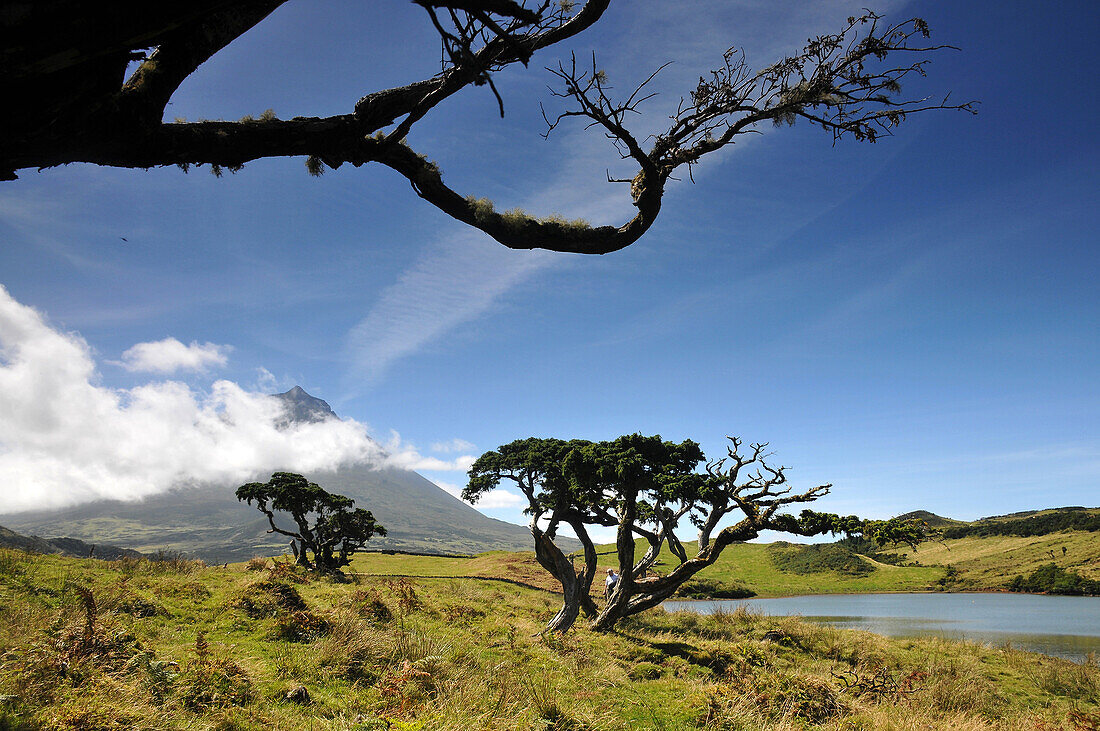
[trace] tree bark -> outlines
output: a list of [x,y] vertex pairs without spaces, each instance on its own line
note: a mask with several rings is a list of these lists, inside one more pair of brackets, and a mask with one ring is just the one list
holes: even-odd
[[571,628],[579,615],[587,592],[583,592],[583,581],[579,579],[571,561],[553,541],[548,533],[538,528],[532,520],[531,530],[534,538],[536,559],[562,586],[563,606],[547,625],[544,632],[564,632]]

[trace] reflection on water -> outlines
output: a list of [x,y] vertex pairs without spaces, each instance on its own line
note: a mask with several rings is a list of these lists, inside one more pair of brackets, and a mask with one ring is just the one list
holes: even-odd
[[1082,662],[1091,652],[1100,655],[1100,598],[999,594],[935,594],[878,594],[801,596],[769,599],[696,601],[669,601],[663,606],[670,611],[687,610],[707,614],[718,610],[731,611],[742,605],[768,615],[799,615],[808,621],[843,629],[859,629],[893,637],[919,637],[934,636],[1004,645]]

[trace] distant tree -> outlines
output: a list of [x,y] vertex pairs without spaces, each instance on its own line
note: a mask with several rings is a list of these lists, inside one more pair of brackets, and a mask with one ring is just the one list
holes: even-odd
[[[216,174],[237,170],[249,161],[268,157],[303,156],[312,175],[343,165],[383,164],[406,178],[420,197],[461,222],[481,230],[508,247],[597,254],[618,250],[634,242],[654,224],[668,181],[709,154],[768,124],[783,125],[802,119],[837,138],[845,136],[871,142],[899,125],[908,114],[933,109],[973,110],[970,104],[901,95],[901,82],[925,72],[931,54],[948,46],[930,44],[928,25],[919,18],[889,24],[870,10],[850,19],[839,32],[811,37],[802,51],[753,71],[735,47],[727,50],[716,68],[687,90],[666,131],[649,137],[631,131],[628,122],[649,95],[650,74],[632,93],[616,96],[593,55],[591,64],[558,63],[554,71],[565,108],[547,115],[549,131],[574,118],[602,131],[637,172],[608,182],[626,184],[638,213],[622,226],[591,226],[584,222],[534,218],[519,210],[499,213],[488,199],[461,195],[446,185],[437,166],[410,147],[406,139],[413,126],[451,96],[473,85],[490,88],[503,115],[505,106],[494,84],[494,74],[588,29],[603,16],[611,0],[521,0],[417,0],[442,41],[442,70],[430,78],[364,95],[342,116],[277,118],[272,111],[235,121],[164,121],[166,107],[182,83],[208,59],[262,21],[286,0],[205,0],[98,3],[63,0],[23,2],[0,1],[0,87],[6,110],[0,118],[0,180],[14,180],[18,169],[82,162],[130,168],[206,165]],[[126,79],[128,65],[138,64]]]
[[[362,548],[373,535],[386,535],[386,529],[376,522],[371,512],[361,508],[354,508],[354,501],[344,496],[329,493],[298,473],[275,472],[267,483],[249,482],[236,489],[237,500],[255,505],[269,519],[270,531],[292,538],[291,546],[299,565],[325,573],[336,573],[349,564],[351,555]],[[297,526],[297,531],[281,528],[275,524],[275,512],[287,512]]]
[[[657,606],[701,570],[714,563],[728,544],[754,539],[765,529],[806,536],[833,533],[865,536],[881,544],[903,542],[914,544],[923,538],[925,527],[921,521],[874,521],[803,510],[798,517],[780,512],[785,506],[813,501],[828,493],[831,485],[821,485],[796,494],[786,484],[786,467],[770,465],[766,444],[753,444],[747,454],[740,453],[741,441],[731,436],[726,458],[707,464],[705,473],[698,471],[705,459],[699,445],[689,439],[679,444],[636,434],[604,442],[522,439],[481,455],[471,468],[464,498],[475,501],[508,479],[525,495],[538,560],[563,586],[563,606],[545,627],[549,631],[567,631],[584,610],[595,630],[609,630],[623,618]],[[589,596],[599,556],[585,525],[615,527],[619,582],[601,611]],[[582,544],[584,563],[579,572],[554,541],[559,526],[568,525]],[[679,564],[664,576],[650,575],[650,571],[665,548]],[[679,534],[685,519],[698,530],[698,544],[692,555]],[[741,516],[735,523],[719,528],[734,511]],[[636,541],[640,538],[647,549],[637,557]]]

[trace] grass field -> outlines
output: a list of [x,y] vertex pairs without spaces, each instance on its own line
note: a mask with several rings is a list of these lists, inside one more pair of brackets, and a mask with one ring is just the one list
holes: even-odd
[[[804,574],[780,571],[769,556],[769,545],[748,543],[729,546],[716,563],[696,576],[726,585],[745,586],[761,597],[806,594],[940,591],[1001,591],[1017,574],[1027,575],[1042,565],[1053,561],[1086,577],[1100,579],[1100,535],[1076,531],[1033,537],[996,536],[923,543],[916,551],[896,549],[906,557],[906,562],[920,565],[895,566],[865,559],[875,570],[860,577],[832,571]],[[371,575],[456,576],[504,578],[552,590],[559,588],[537,564],[532,554],[496,552],[470,558],[454,558],[367,553],[356,557],[352,570]],[[600,571],[615,564],[611,545],[601,549]],[[654,569],[667,573],[677,561],[665,553]],[[686,543],[689,553],[694,550],[694,543]],[[954,569],[948,581],[948,566]]]
[[1000,587],[1014,576],[1029,574],[1040,566],[1052,562],[1063,568],[1070,569],[1088,578],[1100,579],[1100,533],[1068,531],[1041,536],[1028,537],[1008,536],[970,537],[948,541],[924,543],[909,554],[912,559],[928,565],[936,564],[953,566],[959,571],[958,580],[960,588],[982,589]]
[[[1017,731],[1088,729],[1100,726],[1100,669],[1095,662],[1079,665],[1012,650],[931,639],[892,641],[875,635],[817,627],[792,618],[769,618],[742,612],[708,617],[655,610],[623,623],[614,634],[594,634],[582,624],[565,636],[537,634],[558,603],[552,592],[483,579],[360,577],[348,584],[315,579],[269,560],[215,568],[182,561],[157,564],[138,560],[98,562],[2,550],[0,562],[0,729],[380,729],[529,729],[561,731],[648,729],[786,730],[803,729],[1003,729]],[[496,554],[466,560],[374,555],[358,559],[356,568],[403,575],[465,570],[514,574],[528,564],[522,556]]]
[[[721,583],[746,586],[760,596],[780,596],[800,594],[908,591],[925,591],[935,589],[935,581],[945,574],[942,567],[899,567],[875,563],[876,571],[866,576],[850,577],[830,572],[802,575],[781,572],[774,567],[764,544],[738,544],[726,549],[718,562],[698,574],[698,578],[715,580]],[[551,590],[557,590],[561,587],[536,563],[533,554],[495,552],[471,558],[390,555],[371,553],[358,555],[351,568],[355,572],[376,576],[449,576],[503,578]],[[605,568],[618,567],[609,551],[601,555],[599,577]],[[654,570],[664,573],[675,565],[675,559],[669,556],[658,562]]]
[[[745,585],[760,596],[780,596],[802,594],[886,592],[903,591],[925,591],[933,589],[937,580],[945,574],[941,567],[901,567],[872,562],[876,570],[865,576],[849,576],[832,571],[809,574],[788,573],[777,570],[769,557],[767,545],[746,543],[729,546],[715,564],[699,573],[699,577],[726,583]],[[674,565],[674,560],[665,559],[666,565]]]

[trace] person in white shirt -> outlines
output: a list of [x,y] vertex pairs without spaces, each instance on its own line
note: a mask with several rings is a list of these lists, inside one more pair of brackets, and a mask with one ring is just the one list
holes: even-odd
[[607,568],[607,576],[605,580],[605,599],[609,599],[614,589],[618,582],[619,578],[618,574],[611,568]]

